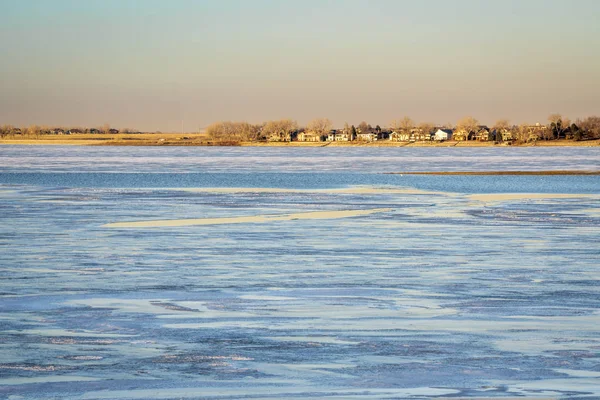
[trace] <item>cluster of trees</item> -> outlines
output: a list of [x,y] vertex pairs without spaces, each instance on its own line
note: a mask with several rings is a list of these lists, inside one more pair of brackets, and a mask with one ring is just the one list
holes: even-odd
[[[545,140],[568,139],[580,140],[600,138],[600,117],[589,117],[572,123],[569,119],[558,114],[551,114],[548,119],[548,125],[532,124],[511,125],[508,120],[504,119],[499,120],[490,128],[481,124],[477,119],[469,116],[461,119],[455,125],[447,124],[439,126],[428,122],[416,123],[409,117],[391,121],[388,127],[383,128],[379,125],[373,126],[364,121],[356,126],[345,123],[344,128],[337,131],[347,133],[350,140],[356,140],[359,134],[364,133],[376,134],[380,139],[387,138],[393,132],[412,132],[417,131],[426,135],[434,132],[438,129],[452,129],[456,132],[460,132],[469,140],[477,137],[482,138],[481,131],[489,132],[491,140],[500,141],[507,140],[525,142],[532,140],[532,138]],[[259,124],[252,124],[245,122],[217,122],[209,126],[206,131],[211,139],[219,141],[288,141],[295,140],[302,132],[307,132],[323,141],[333,129],[333,123],[328,118],[318,118],[311,121],[303,128],[297,122],[290,119],[274,120]]]
[[[559,114],[551,114],[548,118],[548,125],[535,124],[537,125],[525,124],[510,126],[507,120],[501,120],[496,123],[493,128],[497,132],[506,132],[512,135],[515,140],[522,142],[533,140],[553,140],[564,139],[581,140],[596,139],[600,138],[600,117],[592,116],[572,122],[570,119]],[[501,135],[497,140],[502,141]]]
[[34,138],[37,138],[42,135],[69,134],[106,134],[129,133],[142,133],[136,130],[127,128],[120,131],[113,128],[108,124],[96,128],[76,127],[55,127],[35,125],[31,125],[24,127],[19,127],[4,124],[6,125],[0,125],[0,137],[3,138],[13,136],[26,136]]
[[[600,138],[600,117],[593,116],[573,121],[559,114],[553,114],[548,117],[548,125],[534,124],[511,125],[507,119],[498,120],[491,128],[481,125],[477,119],[470,117],[461,118],[455,126],[448,124],[439,126],[426,122],[417,124],[409,117],[391,121],[387,128],[383,128],[379,125],[373,126],[364,121],[356,126],[346,123],[340,131],[348,135],[349,140],[356,140],[359,134],[372,133],[381,139],[389,137],[391,132],[417,132],[429,134],[438,129],[453,129],[470,139],[480,136],[483,129],[491,133],[495,141],[512,140],[522,142],[533,140],[552,140],[563,139],[584,140]],[[217,141],[287,141],[296,140],[301,133],[306,132],[324,141],[333,129],[333,123],[328,118],[318,118],[309,122],[306,127],[302,127],[295,121],[291,119],[272,120],[259,124],[253,124],[246,122],[216,122],[207,127],[206,132],[211,139]],[[33,125],[21,128],[8,125],[0,125],[0,137],[21,136],[37,137],[48,134],[101,133],[141,133],[131,129],[116,130],[106,124],[97,128],[70,127],[70,128]]]
[[247,122],[217,122],[212,124],[206,128],[206,132],[211,139],[219,141],[250,141],[271,140],[288,141],[292,139],[299,130],[299,126],[297,122],[290,119],[283,119],[270,121],[260,124],[251,124]]

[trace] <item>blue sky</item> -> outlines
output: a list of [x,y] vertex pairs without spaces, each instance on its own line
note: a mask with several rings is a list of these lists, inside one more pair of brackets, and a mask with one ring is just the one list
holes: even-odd
[[470,114],[487,124],[504,117],[515,123],[544,121],[549,113],[559,112],[574,118],[600,113],[600,2],[589,0],[453,1],[349,0],[327,1],[222,0],[218,1],[167,0],[0,0],[0,124],[102,125],[164,131],[180,129],[182,119],[186,130],[195,130],[217,120],[246,120],[252,122],[291,117],[303,124],[316,117],[329,117],[337,124],[366,122],[383,125],[407,115],[421,122],[448,123]]

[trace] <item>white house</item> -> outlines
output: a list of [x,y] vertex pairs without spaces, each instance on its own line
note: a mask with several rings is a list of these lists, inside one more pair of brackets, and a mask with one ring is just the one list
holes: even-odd
[[450,129],[438,129],[434,134],[434,140],[439,141],[446,140],[450,140],[452,137],[453,131]]
[[367,141],[369,142],[377,140],[377,134],[372,132],[359,132],[357,135],[357,139],[360,141]]

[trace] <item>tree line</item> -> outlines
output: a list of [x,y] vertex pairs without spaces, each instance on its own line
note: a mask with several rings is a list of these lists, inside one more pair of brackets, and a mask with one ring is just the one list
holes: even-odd
[[[484,140],[520,142],[526,142],[534,140],[557,140],[562,139],[581,140],[600,139],[600,117],[592,116],[574,121],[559,114],[551,114],[548,118],[547,124],[529,124],[511,125],[507,119],[498,120],[491,128],[480,124],[477,119],[469,116],[462,118],[455,124],[436,125],[428,122],[417,123],[409,117],[392,120],[387,126],[372,125],[364,121],[355,126],[347,123],[340,129],[333,129],[333,123],[328,118],[317,118],[302,126],[292,119],[273,120],[258,124],[246,122],[216,122],[207,127],[205,132],[211,140],[218,142],[287,141],[300,140],[326,141],[336,134],[343,134],[346,141],[362,140],[369,135],[377,140],[394,138],[394,133],[405,133],[404,137],[419,132],[418,138],[427,137],[439,129],[454,131],[455,139],[464,140]],[[36,125],[30,125],[26,127],[17,127],[10,125],[0,125],[0,138],[22,136],[37,138],[43,135],[72,134],[97,134],[142,133],[132,129],[117,130],[107,124],[96,128],[70,127],[52,127]]]
[[600,139],[600,117],[593,116],[573,121],[559,114],[553,114],[548,117],[548,124],[529,124],[511,125],[507,119],[500,119],[491,127],[481,125],[477,119],[469,116],[460,119],[455,125],[451,124],[437,125],[427,122],[416,123],[409,117],[393,120],[385,128],[378,125],[373,126],[365,121],[355,126],[345,123],[342,129],[334,129],[331,121],[326,118],[317,118],[302,126],[292,119],[273,120],[258,124],[253,124],[246,122],[215,122],[206,128],[206,132],[211,139],[217,141],[285,141],[302,140],[309,135],[324,142],[332,132],[343,133],[347,136],[347,140],[359,140],[359,136],[366,134],[371,134],[380,140],[391,138],[393,133],[411,133],[420,132],[422,137],[432,134],[439,129],[451,130],[464,140],[483,140],[525,142],[536,140],[557,140],[561,139],[580,140]]
[[84,127],[53,127],[41,125],[32,125],[21,127],[6,124],[4,125],[0,125],[0,138],[22,136],[37,138],[43,135],[97,134],[140,133],[140,131],[133,129],[126,128],[121,130],[113,128],[108,124],[105,124],[99,127],[92,128]]

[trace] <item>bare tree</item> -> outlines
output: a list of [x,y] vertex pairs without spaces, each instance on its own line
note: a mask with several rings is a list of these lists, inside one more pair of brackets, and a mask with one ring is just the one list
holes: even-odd
[[258,139],[262,129],[262,125],[251,124],[246,122],[238,123],[238,127],[239,133],[240,138],[245,141],[254,141]]
[[332,123],[329,119],[325,118],[318,118],[309,122],[306,127],[306,129],[315,133],[319,136],[323,136],[328,134],[332,128]]
[[494,124],[493,129],[498,130],[504,130],[509,128],[509,120],[507,119],[500,119]]
[[457,128],[462,129],[463,129],[469,133],[472,133],[476,131],[479,125],[479,124],[478,120],[470,116],[466,117],[465,117],[458,121],[457,126]]
[[503,134],[506,134],[509,130],[510,127],[508,119],[500,119],[494,124],[493,129],[495,132],[495,140],[499,142],[503,142]]
[[30,126],[26,128],[26,134],[35,138],[39,138],[39,137],[41,130],[40,126],[36,125],[30,125]]
[[358,125],[357,130],[361,133],[366,133],[370,132],[371,128],[371,126],[365,121],[363,121]]
[[552,114],[547,118],[550,123],[549,128],[553,134],[554,138],[559,139],[569,128],[570,120],[565,117],[560,116],[562,115],[555,113],[557,114]]
[[390,130],[393,132],[399,132],[401,128],[401,120],[392,120],[389,125]]
[[14,127],[11,125],[5,125],[7,124],[0,126],[0,137],[3,138],[9,136],[13,131]]
[[581,129],[586,137],[591,138],[600,138],[600,117],[596,116],[592,116],[585,119],[578,124],[577,124]]
[[522,143],[527,142],[530,132],[530,124],[525,123],[520,125],[516,128],[516,129],[514,133],[516,141]]
[[561,114],[556,113],[548,116],[548,120],[550,123],[551,124],[556,124],[560,121],[562,121],[562,117]]
[[428,135],[432,135],[430,134],[433,133],[434,128],[434,124],[425,122],[421,123],[420,123],[418,127],[422,134],[426,136]]
[[290,119],[283,119],[279,120],[270,121],[266,122],[263,128],[263,133],[267,140],[276,141],[291,141],[292,133],[297,130],[298,126],[297,122]]
[[477,132],[479,125],[478,120],[470,116],[465,117],[458,121],[457,126],[457,131],[454,136],[458,140],[468,140]]
[[400,122],[400,128],[404,131],[409,131],[415,127],[415,123],[414,122],[410,117],[406,116]]

